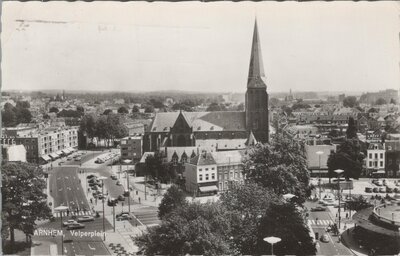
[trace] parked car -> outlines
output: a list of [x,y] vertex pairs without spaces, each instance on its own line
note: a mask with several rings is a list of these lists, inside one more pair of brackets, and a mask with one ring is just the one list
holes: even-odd
[[85,226],[84,224],[78,223],[73,223],[75,224],[71,224],[67,226],[67,230],[80,229],[84,228]]
[[129,190],[125,190],[123,194],[124,197],[129,197],[130,193]]
[[121,186],[122,186],[121,182],[119,180],[118,182],[117,180],[116,185]]
[[112,180],[117,180],[117,176],[113,174],[113,175],[110,176]]
[[66,159],[67,161],[71,161],[73,158],[70,156],[69,155]]
[[374,187],[373,190],[374,193],[378,193],[379,191],[380,190],[376,187]]
[[386,191],[385,187],[380,187],[379,189],[379,193],[386,193]]
[[365,187],[365,192],[370,193],[372,192],[372,188],[370,187]]
[[399,188],[394,188],[393,192],[395,193],[399,193],[400,192]]
[[64,228],[65,226],[69,226],[69,225],[77,223],[77,221],[73,219],[70,219],[64,222],[63,223]]
[[119,200],[117,201],[125,201],[125,197],[121,195],[119,195],[117,199]]
[[386,193],[393,193],[393,188],[387,187],[386,189]]
[[116,206],[118,202],[118,200],[114,198],[109,198],[107,204],[109,206]]
[[312,206],[311,211],[326,211],[327,208],[326,207],[318,206],[317,207],[313,207]]
[[327,234],[323,234],[320,239],[321,242],[328,243],[329,242],[329,238]]
[[102,160],[103,159],[97,158],[95,162],[96,163],[101,164],[105,162]]
[[60,166],[64,163],[66,162],[62,161],[61,161],[57,164]]
[[97,176],[92,174],[91,174],[87,176],[87,179],[90,179],[97,178]]
[[383,186],[383,184],[382,180],[377,180],[375,183],[375,185],[379,186]]
[[132,218],[133,217],[129,214],[123,214],[117,217],[117,221],[127,220],[131,220]]
[[91,216],[80,216],[82,217],[78,217],[77,222],[85,222],[94,221],[94,218]]

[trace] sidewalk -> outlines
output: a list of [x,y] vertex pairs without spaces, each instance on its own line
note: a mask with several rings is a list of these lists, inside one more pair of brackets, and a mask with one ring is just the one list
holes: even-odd
[[369,254],[368,250],[361,248],[357,241],[354,238],[352,234],[354,227],[351,227],[341,234],[341,238],[343,245],[344,245],[352,251],[352,253],[358,256],[365,256],[369,255]]

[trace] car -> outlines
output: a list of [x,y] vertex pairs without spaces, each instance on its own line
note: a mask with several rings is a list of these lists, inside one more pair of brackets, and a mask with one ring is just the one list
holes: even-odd
[[64,222],[63,223],[64,228],[66,226],[68,226],[72,224],[77,224],[77,221],[73,219],[70,219]]
[[365,192],[370,193],[372,192],[372,188],[370,187],[365,187]]
[[70,156],[69,155],[66,159],[67,161],[71,161],[73,158]]
[[374,187],[373,190],[374,193],[378,193],[379,191],[380,190],[376,187]]
[[95,160],[95,163],[101,164],[105,162],[101,159],[99,158],[98,158]]
[[386,193],[393,193],[393,188],[389,187],[386,188]]
[[379,189],[379,193],[386,193],[386,191],[385,187],[380,187]]
[[328,243],[329,242],[329,238],[327,234],[323,234],[320,239],[321,242]]
[[129,214],[123,214],[117,217],[117,221],[127,220],[131,220],[132,218],[133,217]]
[[117,180],[117,176],[113,174],[113,175],[110,176],[112,180]]
[[121,195],[119,195],[117,199],[119,200],[117,201],[125,201],[125,197]]
[[73,223],[75,224],[71,224],[67,226],[67,230],[81,229],[85,227],[85,225],[80,223]]
[[130,193],[130,191],[129,190],[125,190],[123,194],[124,197],[129,197]]
[[97,176],[92,174],[91,174],[87,176],[87,179],[90,179],[97,178]]
[[99,194],[98,193],[97,198],[101,200],[105,198],[106,197],[102,194]]
[[399,188],[394,188],[393,191],[395,193],[399,193],[400,189],[399,191]]
[[388,182],[385,178],[383,181],[383,185],[386,186],[388,185]]
[[317,207],[313,207],[312,206],[311,211],[315,212],[313,211],[326,211],[327,208],[326,207],[318,206]]
[[76,159],[75,157],[75,161],[81,161],[81,157],[77,157]]
[[118,202],[118,200],[114,198],[109,198],[107,204],[109,206],[116,206]]
[[379,186],[383,186],[383,184],[382,180],[377,180],[375,183],[375,185]]
[[61,161],[57,164],[60,166],[64,163],[66,162],[62,161]]
[[82,217],[78,217],[77,222],[85,222],[94,221],[94,218],[91,216],[80,216]]
[[122,186],[121,182],[119,180],[118,182],[117,180],[116,185],[121,186]]

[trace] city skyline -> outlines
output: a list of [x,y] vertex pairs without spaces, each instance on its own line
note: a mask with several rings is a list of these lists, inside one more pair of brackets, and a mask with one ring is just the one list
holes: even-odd
[[366,92],[387,89],[396,89],[399,85],[399,34],[398,4],[389,2],[381,3],[242,3],[238,4],[228,3],[181,3],[176,5],[139,3],[129,3],[115,5],[111,3],[26,3],[8,2],[3,5],[3,30],[2,37],[3,59],[3,90],[71,90],[140,92],[155,91],[230,92],[244,92],[246,85],[247,69],[250,59],[251,34],[255,16],[259,22],[260,38],[268,92],[303,91],[352,91]]

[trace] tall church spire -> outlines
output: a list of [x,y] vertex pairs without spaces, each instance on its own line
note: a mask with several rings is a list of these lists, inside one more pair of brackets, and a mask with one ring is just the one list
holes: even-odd
[[266,81],[264,71],[261,51],[260,42],[257,24],[257,20],[256,18],[254,28],[252,45],[250,62],[247,87],[266,88]]

